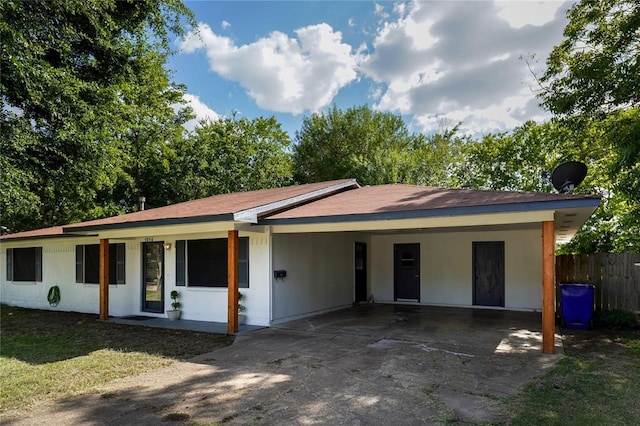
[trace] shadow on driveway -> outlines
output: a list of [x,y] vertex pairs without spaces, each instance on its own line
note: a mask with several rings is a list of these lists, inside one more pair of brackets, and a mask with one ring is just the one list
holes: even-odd
[[504,398],[520,392],[524,384],[556,363],[561,355],[546,355],[541,352],[541,314],[489,310],[442,308],[405,305],[375,305],[362,306],[285,323],[239,336],[233,345],[198,357],[138,376],[115,381],[94,394],[68,399],[28,418],[5,424],[77,424],[152,425],[168,418],[187,418],[197,423],[226,422],[232,424],[399,424],[500,421],[506,418],[502,408]]

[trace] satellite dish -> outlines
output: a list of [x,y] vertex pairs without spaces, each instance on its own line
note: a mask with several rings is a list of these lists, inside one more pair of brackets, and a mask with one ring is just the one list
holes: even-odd
[[575,161],[570,161],[557,166],[553,171],[551,175],[551,182],[558,193],[566,193],[571,194],[575,188],[583,181],[587,174],[587,166],[583,163]]

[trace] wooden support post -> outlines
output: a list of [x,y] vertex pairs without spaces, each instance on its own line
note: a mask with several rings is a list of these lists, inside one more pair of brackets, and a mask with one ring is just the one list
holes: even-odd
[[109,239],[100,239],[99,256],[99,320],[108,320],[109,316]]
[[554,254],[555,244],[554,221],[544,221],[542,224],[542,276],[542,321],[543,343],[543,352],[550,354],[555,353],[555,274],[555,258]]
[[228,233],[228,295],[228,333],[236,333],[238,330],[238,302],[239,268],[238,263],[239,251],[238,230],[230,230]]

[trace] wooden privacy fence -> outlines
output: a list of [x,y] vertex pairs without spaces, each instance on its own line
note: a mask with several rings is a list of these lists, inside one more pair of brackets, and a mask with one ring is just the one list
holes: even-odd
[[[589,283],[595,285],[595,309],[620,309],[629,311],[640,312],[640,253],[625,253],[611,254],[603,253],[599,254],[561,255],[556,257],[556,283]],[[560,302],[559,289],[556,298],[558,305]]]

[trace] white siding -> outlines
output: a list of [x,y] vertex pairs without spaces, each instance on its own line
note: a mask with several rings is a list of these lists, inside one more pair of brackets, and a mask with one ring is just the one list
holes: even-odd
[[[75,283],[75,247],[79,244],[97,244],[99,239],[86,237],[36,240],[17,242],[3,242],[0,251],[0,301],[10,305],[31,308],[94,313],[99,312],[99,285]],[[228,293],[226,288],[175,287],[175,241],[181,239],[226,238],[227,232],[210,233],[157,237],[151,236],[126,240],[126,284],[109,286],[109,316],[145,315],[165,317],[164,313],[147,313],[142,311],[141,266],[141,247],[144,240],[171,242],[172,248],[165,251],[165,310],[170,309],[170,292],[175,289],[181,293],[182,319],[227,322],[227,301]],[[267,234],[240,232],[241,237],[249,237],[250,288],[241,290],[246,296],[245,304],[248,324],[269,325],[269,247]],[[42,262],[42,282],[6,282],[6,247],[43,247]],[[48,291],[53,284],[60,287],[61,301],[57,307],[50,307],[47,300]],[[124,242],[123,240],[111,239],[110,243]]]
[[287,270],[287,276],[283,279],[273,279],[273,315],[272,320],[276,322],[284,320],[347,306],[354,301],[354,279],[353,262],[354,242],[358,240],[356,234],[342,233],[311,233],[307,234],[273,234],[273,270]]
[[[227,232],[224,233],[208,233],[163,237],[163,241],[172,243],[172,249],[165,252],[165,301],[166,309],[170,309],[170,292],[175,289],[180,292],[180,299],[183,319],[219,322],[227,323],[227,311],[228,293],[227,288],[183,287],[175,287],[175,240],[221,238],[227,238]],[[269,326],[269,247],[267,234],[240,232],[239,237],[249,237],[249,288],[240,288],[245,297],[243,303],[246,307],[247,324]]]
[[389,235],[371,235],[371,260],[370,274],[371,290],[377,302],[392,302],[394,298],[393,275],[394,268],[393,245],[399,243],[420,243],[421,271],[420,302],[424,304],[452,306],[472,306],[472,243],[476,241],[505,241],[505,308],[520,310],[541,310],[541,274],[542,266],[541,232],[537,230],[512,231],[444,232]]
[[[98,244],[96,238],[64,238],[26,241],[11,243],[3,243],[0,252],[1,271],[0,284],[0,300],[4,303],[20,307],[89,313],[98,313],[99,307],[99,286],[95,284],[83,284],[75,282],[75,249],[78,244]],[[140,256],[138,247],[134,244],[128,243],[126,247],[126,285],[110,285],[110,314],[116,316],[126,315],[133,313],[135,302],[140,300],[139,282]],[[42,282],[6,282],[6,248],[13,247],[42,247]],[[61,295],[60,303],[55,307],[50,306],[47,300],[49,289],[55,285],[59,286]]]
[[[448,306],[472,306],[472,242],[477,241],[505,241],[505,309],[541,309],[541,231],[536,229],[520,230],[375,234],[342,232],[330,233],[270,234],[266,232],[240,232],[240,237],[249,237],[250,288],[241,290],[246,297],[248,324],[263,325],[348,306],[354,300],[354,278],[353,259],[354,241],[367,242],[368,263],[368,294],[372,294],[377,302],[393,302],[393,245],[399,243],[419,243],[421,256],[421,303]],[[98,244],[98,238],[83,237],[12,242],[2,242],[0,252],[0,301],[12,305],[32,308],[97,313],[99,305],[99,285],[75,283],[75,245],[80,244]],[[165,251],[165,310],[170,308],[170,292],[176,288],[180,293],[184,319],[227,322],[227,288],[175,287],[175,241],[181,240],[228,237],[226,232],[205,232],[207,233],[139,237],[122,240],[111,238],[110,243],[126,242],[126,285],[110,285],[109,314],[113,316],[141,315],[141,244],[146,239],[171,243],[173,248]],[[18,283],[6,281],[6,248],[43,246],[42,282]],[[61,303],[56,307],[49,307],[47,293],[53,284],[61,287]],[[273,270],[287,270],[286,279],[273,279]],[[162,317],[166,314],[146,314]]]

